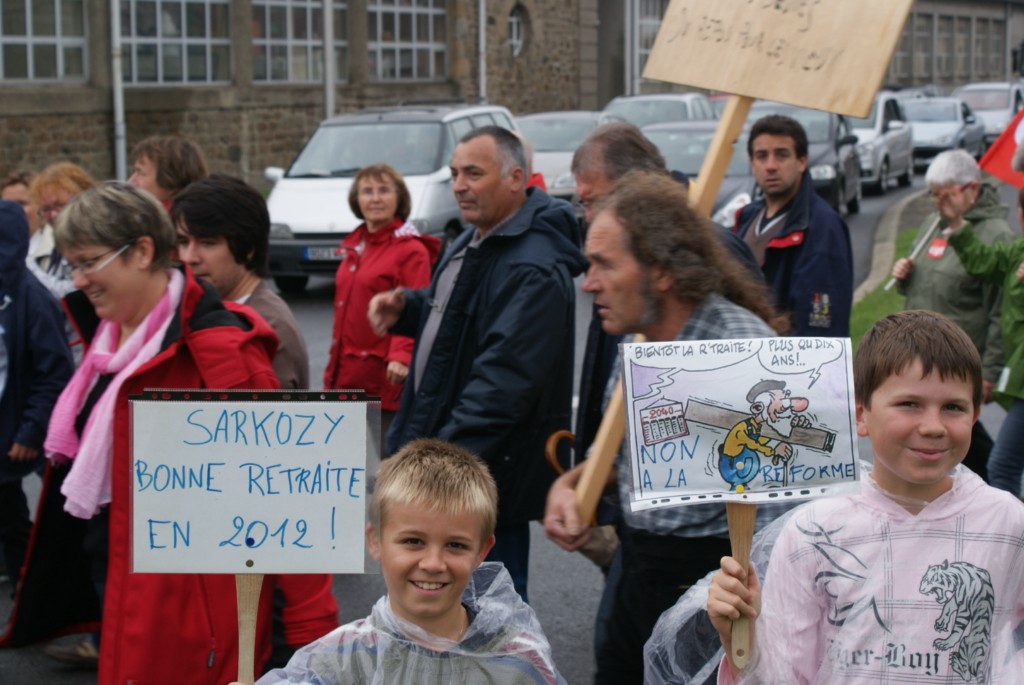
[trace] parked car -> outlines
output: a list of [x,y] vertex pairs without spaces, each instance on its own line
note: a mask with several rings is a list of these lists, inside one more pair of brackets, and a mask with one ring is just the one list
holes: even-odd
[[853,132],[858,138],[857,150],[861,168],[861,181],[880,194],[887,192],[890,180],[895,177],[902,188],[911,185],[913,173],[913,133],[900,99],[892,92],[882,91],[876,97],[870,113],[866,118],[853,118],[849,120]]
[[451,189],[450,158],[458,139],[472,129],[493,124],[515,130],[511,113],[505,107],[486,105],[425,104],[373,109],[333,117],[322,122],[287,169],[268,167],[264,176],[275,184],[267,200],[271,221],[269,270],[280,290],[292,293],[304,289],[310,275],[332,275],[338,267],[339,255],[335,252],[341,239],[362,223],[351,213],[347,198],[354,175],[365,165],[385,162],[402,174],[411,196],[411,215],[407,218],[423,233],[437,235],[448,241],[462,230],[460,213]]
[[914,163],[916,169],[925,169],[939,153],[945,150],[961,148],[966,150],[975,157],[980,159],[984,151],[984,124],[978,120],[968,105],[958,98],[947,97],[910,100],[902,102],[913,129]]
[[708,97],[700,93],[690,92],[688,93],[669,93],[616,97],[606,105],[602,113],[608,117],[620,119],[640,127],[659,122],[691,120],[711,120],[717,117]]
[[530,143],[533,149],[533,171],[543,175],[548,194],[570,201],[575,193],[575,179],[570,169],[573,153],[586,136],[604,120],[600,111],[560,111],[537,113],[516,117],[515,122],[520,132]]
[[717,118],[721,119],[731,94],[726,93],[710,93],[708,97]]
[[903,86],[884,86],[883,90],[889,90],[894,91],[900,100],[926,98],[943,97],[948,96],[945,88],[937,84],[923,84],[925,85]]
[[859,139],[852,133],[848,119],[843,115],[798,107],[769,101],[758,101],[753,104],[748,119],[748,125],[767,114],[781,114],[799,121],[807,133],[809,146],[808,157],[808,168],[816,191],[838,212],[844,210],[851,214],[859,212],[862,194],[860,161],[855,147]]
[[997,82],[970,83],[953,91],[953,97],[957,97],[964,101],[982,121],[985,127],[985,142],[986,148],[996,140],[1024,104],[1024,91],[1019,83]]
[[[645,136],[659,148],[670,170],[683,172],[692,179],[697,178],[717,128],[717,121],[685,121],[661,123],[645,126],[642,130]],[[731,229],[734,224],[737,211],[751,200],[756,186],[745,147],[747,138],[743,134],[734,146],[731,159],[711,210],[712,220]]]

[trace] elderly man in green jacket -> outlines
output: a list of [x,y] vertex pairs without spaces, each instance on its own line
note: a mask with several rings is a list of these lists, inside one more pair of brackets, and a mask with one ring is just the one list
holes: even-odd
[[[1006,220],[1008,208],[1000,202],[997,189],[990,183],[982,182],[981,171],[976,161],[962,149],[939,154],[927,169],[925,180],[937,210],[926,218],[913,253],[918,257],[899,259],[894,266],[892,274],[897,281],[899,291],[906,296],[905,308],[930,310],[945,314],[967,332],[981,354],[983,365],[983,402],[989,403],[1004,364],[1002,335],[1000,321],[1002,295],[1000,284],[969,275],[958,255],[939,230],[927,231],[938,221],[939,228],[947,228],[947,219],[939,212],[950,196],[955,193],[962,201],[963,218],[971,223],[979,239],[987,244],[1012,242],[1015,237]],[[970,449],[963,463],[988,481],[986,465],[994,443],[979,420],[974,425]]]

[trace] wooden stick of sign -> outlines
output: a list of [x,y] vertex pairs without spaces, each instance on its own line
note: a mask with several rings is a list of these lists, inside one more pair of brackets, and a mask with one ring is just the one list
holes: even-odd
[[[599,499],[608,481],[616,454],[625,434],[625,416],[621,376],[617,381],[594,441],[590,456],[586,461],[576,491],[580,521],[593,521]],[[691,206],[702,216],[708,216],[730,161],[734,144],[742,131],[752,103],[752,97],[730,96],[690,197]],[[755,504],[727,503],[733,554],[738,559],[737,553],[745,546],[747,559],[752,538]],[[749,628],[738,636],[734,628],[732,662],[741,668],[735,652],[749,653]],[[645,342],[641,335],[634,342]],[[737,522],[737,530],[733,525],[734,517]],[[742,641],[742,635],[746,635],[746,641]]]
[[264,578],[264,574],[236,574],[236,599],[237,603],[239,648],[238,655],[238,681],[247,685],[253,685],[255,681],[255,655],[256,625],[260,596]]

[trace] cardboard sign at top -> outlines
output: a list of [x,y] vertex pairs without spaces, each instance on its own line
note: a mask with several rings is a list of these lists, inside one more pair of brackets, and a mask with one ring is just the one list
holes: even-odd
[[861,117],[866,116],[882,82],[914,0],[679,0],[672,0],[664,17],[643,75],[648,78]]

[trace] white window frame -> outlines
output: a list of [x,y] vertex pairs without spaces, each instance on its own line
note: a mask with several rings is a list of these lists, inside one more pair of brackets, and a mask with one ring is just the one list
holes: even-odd
[[639,70],[642,74],[653,47],[655,39],[668,6],[669,0],[639,0],[636,25],[637,29],[637,39],[635,43],[637,51]]
[[[324,55],[323,24],[323,0],[252,0],[254,28],[265,27],[268,35],[253,37],[253,79],[256,84],[305,83],[318,83],[323,81]],[[275,10],[283,12],[285,19],[283,35],[275,36],[269,31]],[[336,0],[332,3],[337,27],[338,14],[347,12],[347,1]],[[334,52],[347,51],[347,41],[344,36],[339,37],[335,31]],[[277,51],[284,51],[283,62],[277,62],[283,58],[274,56]],[[347,77],[339,72],[336,79],[343,82]],[[263,48],[264,53],[257,57],[255,48]],[[304,17],[299,18],[297,10],[304,10]],[[258,68],[258,61],[262,62],[263,70]],[[261,13],[263,18],[257,19],[257,13]]]
[[[124,82],[126,87],[155,87],[166,86],[175,87],[231,83],[232,69],[231,41],[230,32],[231,9],[229,0],[120,0],[123,53],[126,57],[125,62]],[[138,10],[140,2],[154,2],[156,11],[157,25],[154,36],[138,35]],[[139,55],[142,49],[156,47],[156,78],[152,80],[141,80],[139,73]],[[188,36],[187,5],[203,5],[204,19],[204,36]],[[170,48],[179,48],[181,56],[181,79],[173,79],[165,77],[165,56]],[[202,48],[205,65],[205,78],[189,78],[189,48]],[[212,7],[226,8],[224,15],[226,36],[211,36]],[[223,78],[214,78],[214,57],[215,53],[227,59]],[[166,29],[175,18],[178,23],[177,35],[170,34]],[[171,15],[169,8],[174,5],[180,5],[177,18]]]
[[[61,81],[84,82],[88,75],[88,39],[89,31],[87,5],[86,0],[81,1],[81,15],[82,36],[64,35],[64,18],[62,10],[63,0],[48,0],[53,4],[55,28],[53,35],[35,35],[33,23],[33,0],[3,0],[3,5],[20,3],[24,5],[25,18],[24,35],[6,35],[7,27],[3,26],[4,16],[0,11],[0,84],[21,84],[33,81],[55,82]],[[25,46],[26,76],[10,77],[6,76],[5,54],[8,47]],[[41,48],[53,48],[55,52],[55,64],[56,74],[52,76],[38,76],[36,64],[36,51]],[[81,50],[81,74],[66,74],[66,50]]]
[[521,54],[525,41],[526,26],[525,15],[525,9],[521,4],[517,2],[510,11],[507,22],[508,38],[508,42],[512,57],[516,58]]
[[[407,0],[367,0],[369,75],[370,81],[437,81],[447,78],[449,63],[447,40],[447,2],[443,0],[419,0],[415,5]],[[401,27],[407,17],[411,28],[409,39],[402,40]],[[418,53],[427,53],[427,73],[421,73]],[[384,27],[390,23],[395,33],[389,37],[384,35]],[[419,36],[421,21],[425,18],[427,36]],[[444,37],[437,37],[435,29],[438,25],[443,26]],[[409,59],[408,72],[403,65],[403,58],[407,55]]]

